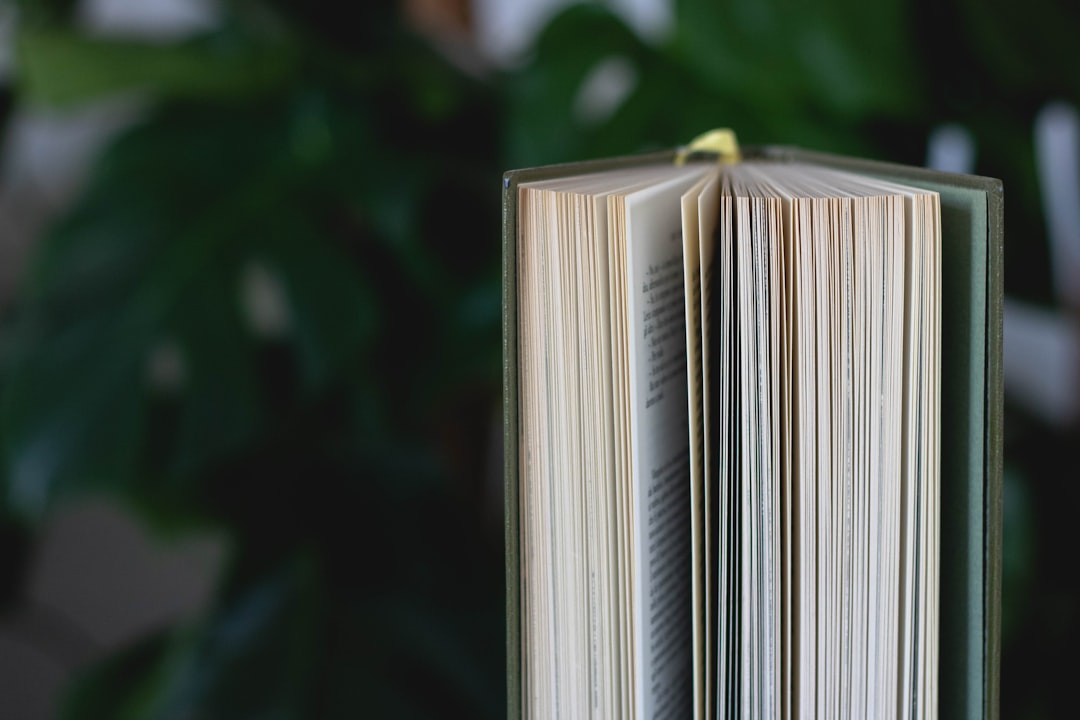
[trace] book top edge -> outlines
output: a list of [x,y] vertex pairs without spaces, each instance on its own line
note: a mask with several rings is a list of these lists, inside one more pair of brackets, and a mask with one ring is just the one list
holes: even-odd
[[[745,160],[762,159],[783,162],[805,161],[858,172],[887,174],[899,178],[908,178],[976,189],[998,196],[1003,195],[1003,184],[1000,179],[977,175],[946,172],[884,161],[856,158],[803,149],[791,146],[771,145],[745,147],[742,154]],[[674,162],[677,150],[671,150],[510,170],[503,174],[505,190],[522,183],[627,167]],[[699,158],[691,162],[712,162],[707,158]]]

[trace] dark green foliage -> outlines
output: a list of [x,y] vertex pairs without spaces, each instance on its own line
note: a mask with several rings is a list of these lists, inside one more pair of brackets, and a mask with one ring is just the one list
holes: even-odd
[[[146,116],[107,148],[79,201],[38,245],[4,329],[2,506],[7,517],[32,525],[65,499],[89,493],[109,493],[164,531],[213,526],[228,533],[231,557],[216,604],[207,618],[149,639],[77,681],[65,706],[66,717],[351,718],[363,707],[386,717],[450,715],[496,717],[502,712],[501,546],[498,519],[485,514],[482,479],[498,401],[499,356],[497,107],[493,86],[466,77],[377,8],[335,18],[330,5],[237,6],[222,30],[197,42],[162,46],[83,39],[54,21],[27,25],[20,88],[28,104],[69,105],[120,90],[138,90],[152,101]],[[263,329],[251,320],[246,294],[254,276],[281,296],[284,316]],[[378,43],[357,45],[340,33],[352,24]]]

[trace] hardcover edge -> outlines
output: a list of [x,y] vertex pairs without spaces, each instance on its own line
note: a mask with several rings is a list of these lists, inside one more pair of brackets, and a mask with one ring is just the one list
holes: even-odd
[[986,575],[984,590],[984,605],[987,621],[984,646],[985,658],[985,716],[990,720],[998,720],[1000,711],[1001,628],[1003,532],[1003,450],[1004,446],[1003,375],[1004,223],[1004,191],[999,180],[988,192],[988,274],[987,407],[988,411],[985,452],[988,465],[985,514],[986,537],[984,546]]

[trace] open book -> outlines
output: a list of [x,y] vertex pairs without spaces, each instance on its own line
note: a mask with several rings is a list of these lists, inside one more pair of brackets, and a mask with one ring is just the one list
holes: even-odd
[[505,185],[505,313],[509,676],[510,716],[623,718],[980,717],[996,715],[1000,539],[1000,183],[780,149],[761,149],[738,163],[672,164],[670,154],[508,173]]

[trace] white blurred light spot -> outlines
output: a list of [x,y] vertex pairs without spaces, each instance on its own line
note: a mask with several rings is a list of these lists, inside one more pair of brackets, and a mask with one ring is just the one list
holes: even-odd
[[163,392],[174,393],[181,390],[186,380],[186,362],[178,344],[173,339],[166,339],[159,343],[151,350],[147,359],[147,374],[148,380],[152,387]]
[[583,80],[574,104],[574,112],[579,121],[590,124],[597,124],[609,119],[633,91],[638,81],[637,71],[629,60],[623,57],[613,57],[596,64]]
[[292,325],[287,296],[279,276],[264,264],[260,262],[252,261],[245,267],[241,277],[241,305],[249,327],[256,336],[267,338],[281,338],[288,334]]
[[1004,335],[1003,348],[1006,389],[1011,399],[1046,421],[1059,426],[1067,426],[1080,416],[1080,327],[1068,315],[1051,312],[1006,298],[1004,305]]
[[82,26],[89,34],[107,37],[123,37],[165,41],[179,39],[212,29],[220,23],[219,3],[215,0],[83,0],[79,5],[79,17]]
[[136,99],[124,98],[88,104],[77,109],[61,111],[21,109],[12,116],[4,148],[0,194],[5,194],[22,185],[30,185],[45,201],[54,206],[63,206],[73,197],[102,146],[122,130],[136,122],[143,115],[143,104]]
[[[473,5],[477,45],[483,54],[501,65],[511,65],[521,60],[524,53],[531,45],[540,31],[553,16],[578,0],[474,0]],[[661,40],[668,35],[674,20],[672,0],[609,0],[605,5],[629,25],[644,39],[655,42]]]
[[975,144],[971,133],[961,126],[954,124],[946,124],[936,128],[931,132],[928,142],[927,167],[939,171],[957,173],[972,173],[975,165]]
[[1035,145],[1039,180],[1050,247],[1051,271],[1058,299],[1075,309],[1080,309],[1080,119],[1075,108],[1062,102],[1048,104],[1040,113],[1035,120]]

